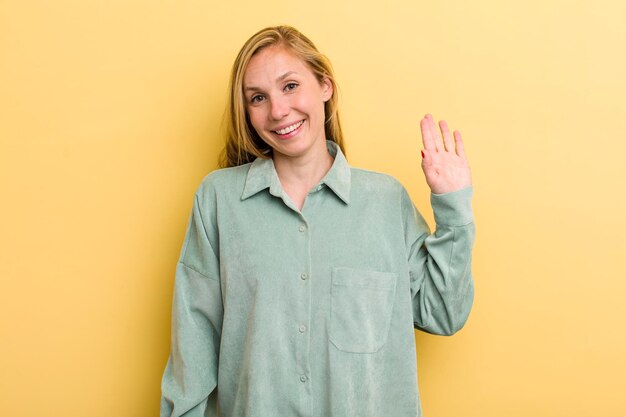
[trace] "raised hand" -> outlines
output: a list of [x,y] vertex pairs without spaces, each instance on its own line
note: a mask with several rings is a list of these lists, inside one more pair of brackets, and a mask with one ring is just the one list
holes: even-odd
[[420,122],[421,131],[424,148],[422,152],[422,167],[428,185],[433,193],[440,194],[456,191],[471,185],[471,175],[469,165],[464,150],[461,134],[457,131],[452,135],[444,119],[439,122],[440,132],[436,125],[432,115],[428,114]]

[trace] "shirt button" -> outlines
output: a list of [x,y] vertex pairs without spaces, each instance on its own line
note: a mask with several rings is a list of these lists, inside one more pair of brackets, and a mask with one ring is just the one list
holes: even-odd
[[305,272],[301,274],[301,278],[302,280],[306,280],[308,278],[308,274]]
[[304,381],[305,383],[307,379],[305,375],[301,375],[300,377],[300,381],[304,383]]
[[299,329],[300,333],[304,333],[306,329],[306,326],[305,325],[301,325],[300,327],[299,325]]
[[305,225],[301,225],[299,228],[300,233],[301,232],[304,232],[306,229]]

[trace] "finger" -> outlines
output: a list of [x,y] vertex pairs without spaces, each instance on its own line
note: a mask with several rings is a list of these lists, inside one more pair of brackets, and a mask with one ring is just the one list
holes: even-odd
[[443,142],[446,150],[450,152],[454,152],[455,146],[454,148],[455,143],[454,139],[451,134],[447,124],[444,120],[439,121],[439,126],[441,130],[443,137]]
[[444,148],[440,132],[439,131],[436,127],[434,119],[432,115],[427,113],[426,118],[427,116],[428,126],[435,145],[436,150],[439,151],[443,150]]
[[456,152],[458,156],[464,159],[466,159],[465,148],[464,150],[464,145],[461,134],[459,131],[454,131],[454,136],[456,147]]
[[420,127],[424,149],[428,150],[432,150],[436,151],[436,147],[434,139],[432,136],[429,125],[429,121],[424,117],[420,122]]

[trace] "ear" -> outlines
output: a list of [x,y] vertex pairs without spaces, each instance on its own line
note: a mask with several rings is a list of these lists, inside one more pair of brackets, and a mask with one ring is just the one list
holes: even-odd
[[326,76],[325,75],[321,81],[322,93],[323,101],[326,102],[332,97],[334,91],[332,81]]

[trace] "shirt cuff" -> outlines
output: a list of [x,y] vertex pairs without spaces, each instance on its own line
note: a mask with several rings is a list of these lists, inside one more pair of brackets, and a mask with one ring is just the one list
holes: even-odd
[[473,186],[468,187],[452,192],[441,194],[437,194],[431,193],[431,203],[433,210],[436,224],[450,226],[464,226],[473,222],[473,213],[471,205],[471,199],[473,192]]

